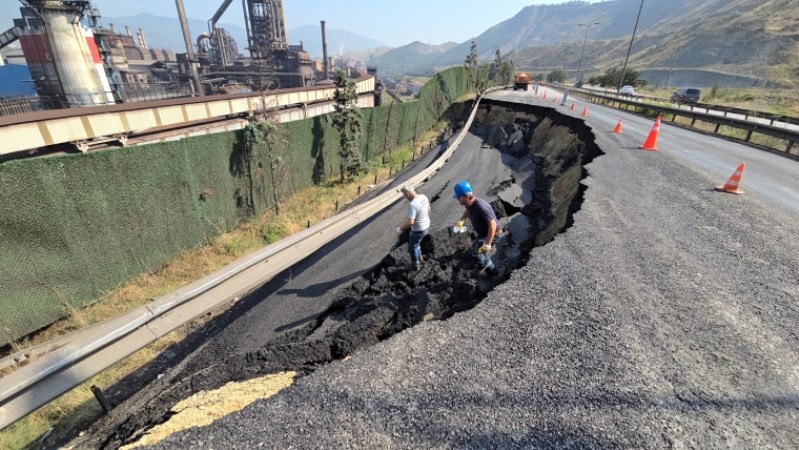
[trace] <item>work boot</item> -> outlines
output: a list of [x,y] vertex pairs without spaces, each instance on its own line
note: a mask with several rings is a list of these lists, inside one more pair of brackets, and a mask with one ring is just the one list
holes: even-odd
[[489,267],[477,267],[471,272],[472,277],[481,277],[485,275],[492,276],[496,276],[500,274],[499,270],[493,265]]

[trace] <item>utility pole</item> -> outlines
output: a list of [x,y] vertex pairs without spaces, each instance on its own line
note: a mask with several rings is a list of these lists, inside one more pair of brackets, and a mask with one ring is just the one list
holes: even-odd
[[575,85],[581,81],[581,70],[584,52],[585,47],[587,39],[587,36],[591,26],[601,24],[598,22],[591,23],[585,23],[577,24],[578,27],[585,26],[586,28],[584,39],[582,46],[580,57],[578,65],[578,71],[576,80]]
[[680,45],[678,44],[676,48],[673,60],[670,67],[669,73],[665,82],[664,86],[668,86],[669,84],[670,78],[672,74],[673,70],[679,50],[680,50]]
[[620,80],[617,89],[617,93],[621,88],[624,82],[624,77],[626,73],[626,70],[633,43],[640,17],[644,2],[644,0],[641,0],[638,13],[630,43],[627,54],[625,60]]
[[183,35],[187,53],[187,58],[192,77],[194,81],[196,90],[198,96],[204,96],[204,92],[200,81],[197,66],[197,61],[194,53],[184,9],[182,0],[175,0]]

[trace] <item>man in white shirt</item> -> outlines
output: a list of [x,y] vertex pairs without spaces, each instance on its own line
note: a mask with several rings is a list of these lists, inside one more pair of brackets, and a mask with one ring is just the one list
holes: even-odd
[[407,211],[406,220],[401,226],[396,229],[397,234],[401,234],[406,230],[410,230],[408,246],[411,260],[411,270],[419,270],[421,267],[421,248],[420,244],[424,236],[428,233],[430,226],[430,218],[431,206],[429,200],[425,195],[416,193],[413,186],[405,186],[401,188],[401,192],[409,203]]

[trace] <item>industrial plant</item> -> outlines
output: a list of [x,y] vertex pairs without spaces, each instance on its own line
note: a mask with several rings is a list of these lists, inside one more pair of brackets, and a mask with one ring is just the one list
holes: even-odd
[[[149,46],[146,37],[146,30],[102,23],[100,11],[89,0],[21,0],[20,17],[14,20],[14,26],[0,35],[0,49],[19,41],[38,99],[34,109],[55,109],[94,106],[182,97],[253,92],[271,89],[312,87],[329,79],[333,61],[327,57],[325,22],[320,21],[324,53],[322,61],[313,61],[301,42],[295,45],[288,42],[282,0],[243,0],[241,4],[247,35],[247,43],[237,43],[224,28],[217,26],[218,21],[234,0],[224,0],[214,15],[207,22],[209,28],[191,38],[181,0],[175,1],[186,47],[185,52]],[[366,74],[345,66],[349,76],[356,77]]]

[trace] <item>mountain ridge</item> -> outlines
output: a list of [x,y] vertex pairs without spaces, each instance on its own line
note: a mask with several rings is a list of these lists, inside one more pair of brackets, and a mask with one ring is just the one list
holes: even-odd
[[[793,0],[672,0],[668,2],[647,2],[643,8],[629,61],[630,67],[639,70],[676,66],[688,69],[713,69],[766,80],[782,85],[795,85],[799,68],[799,8],[791,6]],[[573,78],[579,69],[588,74],[583,78],[612,67],[621,67],[624,61],[641,0],[613,0],[596,3],[575,1],[554,5],[533,5],[522,8],[516,15],[489,28],[475,38],[480,60],[490,61],[498,48],[504,57],[513,60],[518,69],[537,71],[559,67],[564,69]],[[415,58],[406,51],[402,54],[402,63],[390,59],[390,51],[382,61],[393,75],[428,75],[433,67],[444,67],[463,64],[471,43],[466,40],[432,60],[424,55]],[[586,42],[585,52],[581,59],[581,49],[584,38]],[[587,28],[578,24],[600,23]]]

